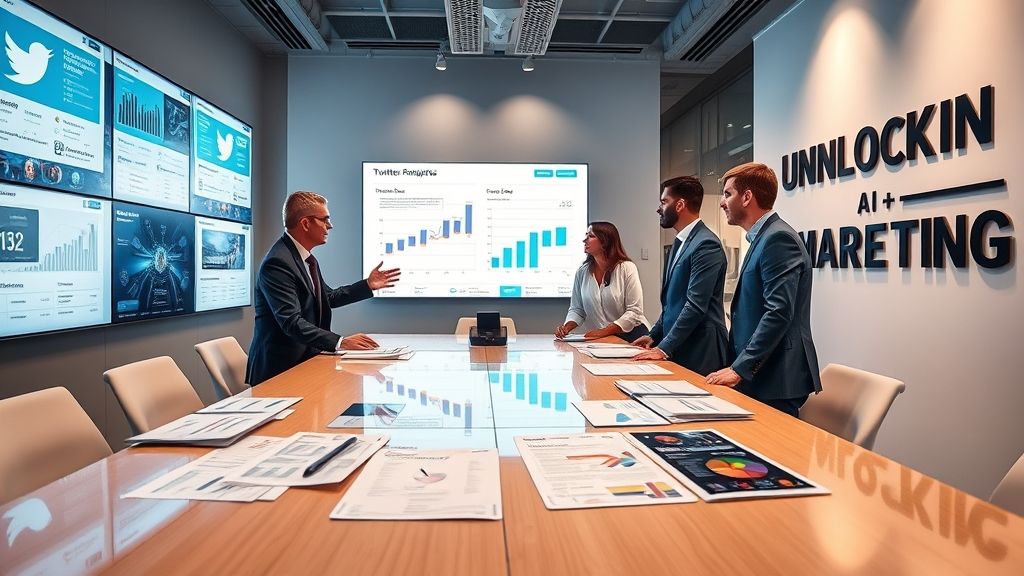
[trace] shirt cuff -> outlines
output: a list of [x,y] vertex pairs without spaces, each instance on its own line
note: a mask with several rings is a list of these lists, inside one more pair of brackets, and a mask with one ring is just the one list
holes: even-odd
[[341,350],[342,348],[342,343],[344,339],[343,337],[339,337],[335,350]]

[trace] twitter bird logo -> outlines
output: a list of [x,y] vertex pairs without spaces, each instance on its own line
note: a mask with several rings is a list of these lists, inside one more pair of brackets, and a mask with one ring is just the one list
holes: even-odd
[[7,74],[6,77],[19,84],[28,85],[34,84],[41,80],[47,69],[49,60],[54,53],[39,42],[33,42],[27,52],[15,43],[8,32],[5,32],[6,52],[13,74]]
[[218,153],[218,159],[222,161],[227,161],[232,152],[234,139],[233,134],[229,133],[226,137],[221,135],[218,129],[216,133]]
[[8,548],[12,548],[16,539],[24,530],[29,529],[35,532],[40,532],[47,528],[53,518],[45,502],[37,498],[31,498],[13,507],[3,514],[3,519],[10,519],[6,532]]

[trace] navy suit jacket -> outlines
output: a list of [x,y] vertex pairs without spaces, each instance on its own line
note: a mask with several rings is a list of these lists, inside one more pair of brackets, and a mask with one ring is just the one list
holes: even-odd
[[261,264],[256,282],[255,299],[255,329],[249,351],[246,380],[250,385],[256,385],[287,370],[324,350],[335,350],[340,336],[331,331],[331,308],[373,297],[373,293],[365,280],[333,290],[321,279],[319,306],[308,272],[308,267],[300,258],[297,248],[287,236],[282,236],[270,249]]
[[698,221],[681,248],[682,252],[667,271],[661,291],[662,314],[649,332],[655,343],[675,362],[703,375],[725,367],[727,352],[727,331],[725,327],[723,297],[727,260],[719,238],[705,226],[702,221]]
[[795,230],[774,213],[767,220],[752,242],[740,273],[731,309],[730,354],[731,367],[742,379],[736,389],[759,400],[771,400],[800,398],[821,390],[817,357],[811,334],[810,317],[812,270],[810,259],[805,247]]

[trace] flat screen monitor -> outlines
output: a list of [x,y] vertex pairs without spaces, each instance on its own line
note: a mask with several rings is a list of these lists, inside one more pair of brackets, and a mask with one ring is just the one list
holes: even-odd
[[191,94],[122,54],[115,52],[113,56],[113,198],[188,212],[190,207],[190,184]]
[[197,97],[193,101],[193,177],[191,211],[196,214],[237,221],[251,223],[251,176],[252,128],[216,107]]
[[366,274],[382,260],[386,268],[402,267],[402,279],[395,287],[378,291],[377,297],[436,297],[537,298],[570,296],[575,273],[583,261],[582,242],[588,223],[588,164],[539,163],[441,163],[363,162],[363,267]]
[[190,214],[122,202],[113,202],[112,321],[116,323],[189,313],[194,312],[195,282],[195,218]]
[[203,311],[234,307],[247,306],[251,304],[252,247],[251,225],[196,215],[195,220],[196,299],[195,304],[196,311]]
[[102,43],[23,0],[3,0],[0,4],[0,27],[3,31],[6,57],[0,65],[0,180],[105,197],[111,196],[110,89],[111,50]]
[[9,337],[105,324],[110,321],[110,201],[20,186],[0,184],[0,337]]

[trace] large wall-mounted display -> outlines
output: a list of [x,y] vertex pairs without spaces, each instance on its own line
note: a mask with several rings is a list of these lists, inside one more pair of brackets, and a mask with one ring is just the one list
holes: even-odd
[[194,269],[195,217],[189,214],[132,204],[114,202],[113,213],[113,318],[114,323],[194,312],[195,293]]
[[110,322],[110,201],[19,186],[0,184],[0,337],[100,325]]
[[584,259],[581,242],[588,226],[588,166],[584,164],[509,163],[363,163],[363,267],[366,274],[383,259],[388,267],[402,267],[402,281],[394,287],[378,291],[377,297],[489,297],[514,298],[570,297],[575,273]]
[[6,57],[0,67],[0,178],[9,181],[106,197],[111,195],[110,101],[109,97],[111,50],[107,46],[22,0],[4,0],[0,5],[0,28],[3,32]]
[[252,242],[251,225],[214,219],[209,217],[195,216],[195,234],[196,290],[195,311],[201,311],[249,305],[251,300]]
[[0,339],[49,332],[250,305],[252,280],[251,173],[252,130],[249,126],[150,69],[24,0],[1,0],[0,32],[4,35],[6,62],[0,71],[0,183],[0,208]]
[[114,53],[113,105],[114,113],[113,128],[113,198],[184,211],[189,211],[191,112],[192,95],[188,92],[120,53]]
[[251,128],[223,111],[199,98],[195,98],[193,124],[194,143],[191,209],[193,213],[206,215],[248,223],[252,223],[251,206]]

